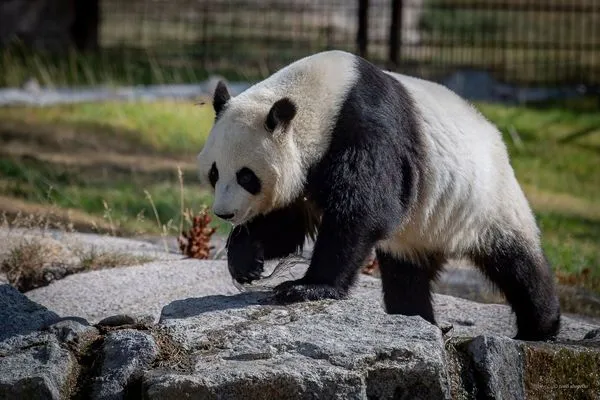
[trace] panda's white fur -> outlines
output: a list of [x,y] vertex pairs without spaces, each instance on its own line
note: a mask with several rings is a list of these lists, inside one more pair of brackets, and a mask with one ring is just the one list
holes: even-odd
[[[558,332],[560,311],[552,277],[540,245],[539,230],[527,200],[516,179],[500,131],[467,102],[441,84],[379,69],[354,54],[341,51],[327,51],[298,60],[231,99],[224,86],[216,90],[214,104],[218,116],[198,160],[201,181],[207,182],[213,163],[218,170],[213,211],[235,224],[229,239],[229,266],[236,279],[255,279],[263,260],[289,254],[313,230],[305,217],[321,218],[315,250],[306,277],[276,288],[281,301],[344,298],[368,252],[375,247],[380,262],[385,301],[388,312],[420,315],[433,322],[429,285],[447,258],[470,257],[503,292],[517,314],[520,338],[550,338]],[[248,193],[235,176],[244,167],[251,169],[261,181],[260,192]]]

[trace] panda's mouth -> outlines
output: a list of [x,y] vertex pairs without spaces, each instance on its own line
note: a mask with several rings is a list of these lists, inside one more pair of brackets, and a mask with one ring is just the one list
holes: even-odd
[[237,216],[233,218],[233,219],[229,221],[235,226],[243,225],[244,224],[248,222],[251,218],[252,209],[251,207],[246,210],[246,212],[241,216],[243,217],[238,218]]

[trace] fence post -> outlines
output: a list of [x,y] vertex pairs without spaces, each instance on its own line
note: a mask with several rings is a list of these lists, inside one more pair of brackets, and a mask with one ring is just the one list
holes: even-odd
[[368,33],[368,16],[369,0],[358,0],[358,21],[357,40],[358,52],[361,57],[367,57]]
[[403,0],[392,0],[391,21],[390,25],[389,38],[389,62],[394,66],[398,65],[399,61],[399,53],[401,42],[402,18]]
[[81,51],[95,51],[99,49],[99,34],[101,13],[99,0],[76,0],[72,2],[74,14],[74,20],[70,30],[71,38],[76,48]]

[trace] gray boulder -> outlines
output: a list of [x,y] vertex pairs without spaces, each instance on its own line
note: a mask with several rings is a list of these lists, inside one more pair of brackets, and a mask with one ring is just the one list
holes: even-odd
[[375,303],[356,298],[345,301],[328,301],[298,304],[287,307],[272,304],[266,293],[248,293],[232,297],[216,296],[171,305],[165,308],[158,327],[181,346],[190,357],[187,363],[190,367],[185,373],[156,371],[148,373],[144,380],[145,394],[151,399],[172,399],[193,396],[224,399],[245,398],[254,399],[291,398],[390,398],[402,393],[404,398],[449,398],[444,346],[441,331],[419,317],[389,316]]
[[8,284],[0,284],[0,322],[0,342],[6,339],[19,334],[25,334],[36,331],[59,320],[59,316],[43,306],[32,301]]
[[[501,304],[483,304],[446,295],[434,294],[434,305],[439,327],[430,324],[420,318],[386,314],[382,305],[380,280],[362,275],[348,300],[301,303],[284,306],[274,303],[270,293],[255,286],[242,294],[233,286],[224,261],[168,260],[143,265],[74,275],[27,293],[29,300],[13,289],[4,288],[2,316],[21,321],[11,328],[0,327],[0,397],[58,398],[72,395],[106,399],[129,398],[169,399],[190,398],[340,398],[371,399],[394,398],[509,398],[548,397],[591,398],[600,391],[600,348],[597,341],[599,325],[564,316],[558,341],[551,343],[524,342],[511,339],[515,335],[514,316],[508,306]],[[88,318],[100,323],[90,327]]]
[[46,330],[54,335],[61,343],[75,351],[83,351],[86,344],[99,335],[99,331],[85,320],[81,318],[65,318],[49,326]]
[[501,337],[478,336],[468,343],[466,347],[466,351],[472,362],[474,374],[478,375],[479,380],[482,384],[484,395],[492,398],[502,393],[502,398],[519,400],[525,398],[524,387],[524,375],[521,346],[516,342],[510,339]]
[[234,296],[210,296],[175,301],[163,309],[157,330],[169,338],[173,358],[165,361],[162,368],[145,372],[142,393],[149,398],[172,399],[191,396],[206,398],[393,398],[470,398],[478,393],[489,398],[522,398],[537,392],[545,376],[538,374],[540,359],[548,363],[543,368],[556,375],[579,356],[586,356],[586,363],[570,376],[586,388],[576,394],[586,395],[596,390],[587,376],[594,376],[600,352],[584,343],[583,338],[595,326],[566,317],[563,318],[563,331],[557,343],[548,344],[551,354],[540,343],[528,343],[514,340],[514,318],[508,306],[497,304],[481,304],[444,295],[434,295],[439,324],[451,328],[444,336],[441,329],[419,318],[384,314],[381,302],[379,281],[363,275],[349,300],[306,303],[283,306],[274,304],[268,292],[245,293]]
[[26,336],[19,336],[0,344],[0,399],[59,399],[68,398],[70,378],[74,374],[76,366],[75,358],[66,350],[61,347],[57,338],[49,333],[40,333],[36,332]]
[[141,373],[148,368],[158,355],[158,348],[151,335],[141,331],[128,329],[109,333],[105,338],[102,349],[102,356],[103,364],[101,368],[100,376],[95,378],[91,397],[98,400],[121,399],[125,397],[125,393],[129,385],[141,378]]

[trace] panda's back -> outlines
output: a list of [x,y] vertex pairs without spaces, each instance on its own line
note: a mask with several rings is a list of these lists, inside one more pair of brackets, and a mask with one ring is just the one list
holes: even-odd
[[[524,232],[534,235],[534,222],[527,202],[515,178],[501,133],[469,103],[442,85],[421,79],[394,73],[386,72],[399,81],[413,98],[416,117],[419,123],[419,134],[426,149],[426,170],[422,177],[419,198],[409,224],[400,235],[407,247],[422,245],[457,250],[479,240],[483,228],[499,224],[521,227]],[[410,238],[415,239],[415,243],[410,244]]]

